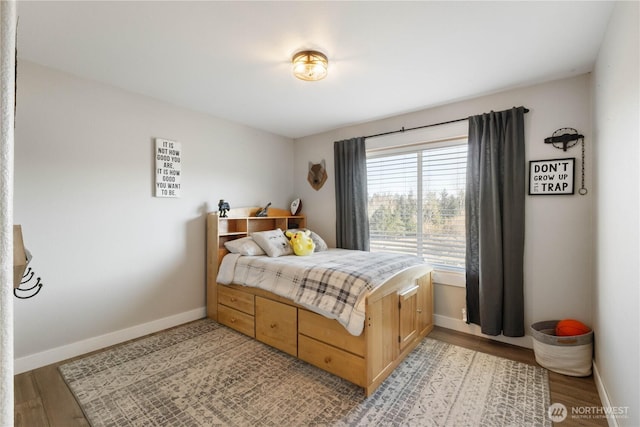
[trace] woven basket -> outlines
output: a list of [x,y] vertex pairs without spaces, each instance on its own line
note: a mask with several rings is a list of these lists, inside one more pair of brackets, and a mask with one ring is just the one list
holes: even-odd
[[593,331],[581,335],[573,336],[555,336],[555,330],[558,320],[536,322],[531,327],[531,331],[533,338],[533,346],[536,362],[542,366],[552,371],[565,375],[581,377],[591,375],[592,371],[593,343]]

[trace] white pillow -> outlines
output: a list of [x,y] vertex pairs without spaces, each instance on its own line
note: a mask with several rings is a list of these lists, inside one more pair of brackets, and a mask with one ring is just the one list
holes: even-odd
[[[317,252],[324,251],[328,250],[328,246],[324,240],[316,233],[313,231],[309,230],[310,232],[310,236],[312,240],[315,244],[315,248],[314,252]],[[288,231],[294,233],[299,230],[305,231],[303,230],[308,230],[309,229],[289,229]]]
[[249,236],[241,238],[227,241],[223,245],[232,253],[250,256],[255,255],[265,255],[265,253],[261,247],[254,241],[252,237]]
[[254,232],[251,236],[254,240],[266,253],[269,257],[276,257],[293,254],[293,250],[282,230],[278,228],[279,229],[260,232]]

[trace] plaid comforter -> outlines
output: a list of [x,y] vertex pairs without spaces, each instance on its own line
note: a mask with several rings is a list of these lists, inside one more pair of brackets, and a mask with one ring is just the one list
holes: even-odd
[[352,335],[360,335],[364,327],[364,304],[365,296],[393,276],[406,268],[424,263],[423,259],[413,256],[389,253],[375,253],[337,249],[321,252],[317,252],[310,256],[301,257],[293,255],[274,258],[263,256],[241,256],[229,254],[223,259],[218,276],[218,283],[226,284],[230,283],[261,288],[287,298],[311,310],[327,317],[337,319]]

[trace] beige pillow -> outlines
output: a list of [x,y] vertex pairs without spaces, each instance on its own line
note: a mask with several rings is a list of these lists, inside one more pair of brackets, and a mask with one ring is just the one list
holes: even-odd
[[236,239],[225,242],[224,245],[226,249],[233,253],[249,256],[256,255],[265,255],[265,253],[261,247],[255,242],[251,236]]

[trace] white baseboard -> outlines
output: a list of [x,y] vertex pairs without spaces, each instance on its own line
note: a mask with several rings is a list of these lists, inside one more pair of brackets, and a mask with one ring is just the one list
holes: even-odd
[[18,374],[64,360],[97,350],[169,328],[206,317],[206,307],[196,309],[192,310],[131,327],[73,343],[16,359],[14,359],[14,374]]
[[494,336],[483,334],[479,326],[474,324],[468,324],[460,319],[434,314],[434,321],[435,325],[465,333],[486,338],[493,340],[531,349],[532,349],[533,345],[531,337],[528,334],[523,337],[507,337],[502,335]]
[[[611,408],[612,406],[607,392],[599,372],[597,365],[594,360],[593,365],[593,372],[594,380],[603,408]],[[607,420],[609,427],[618,427],[619,425],[615,416],[607,416]]]

